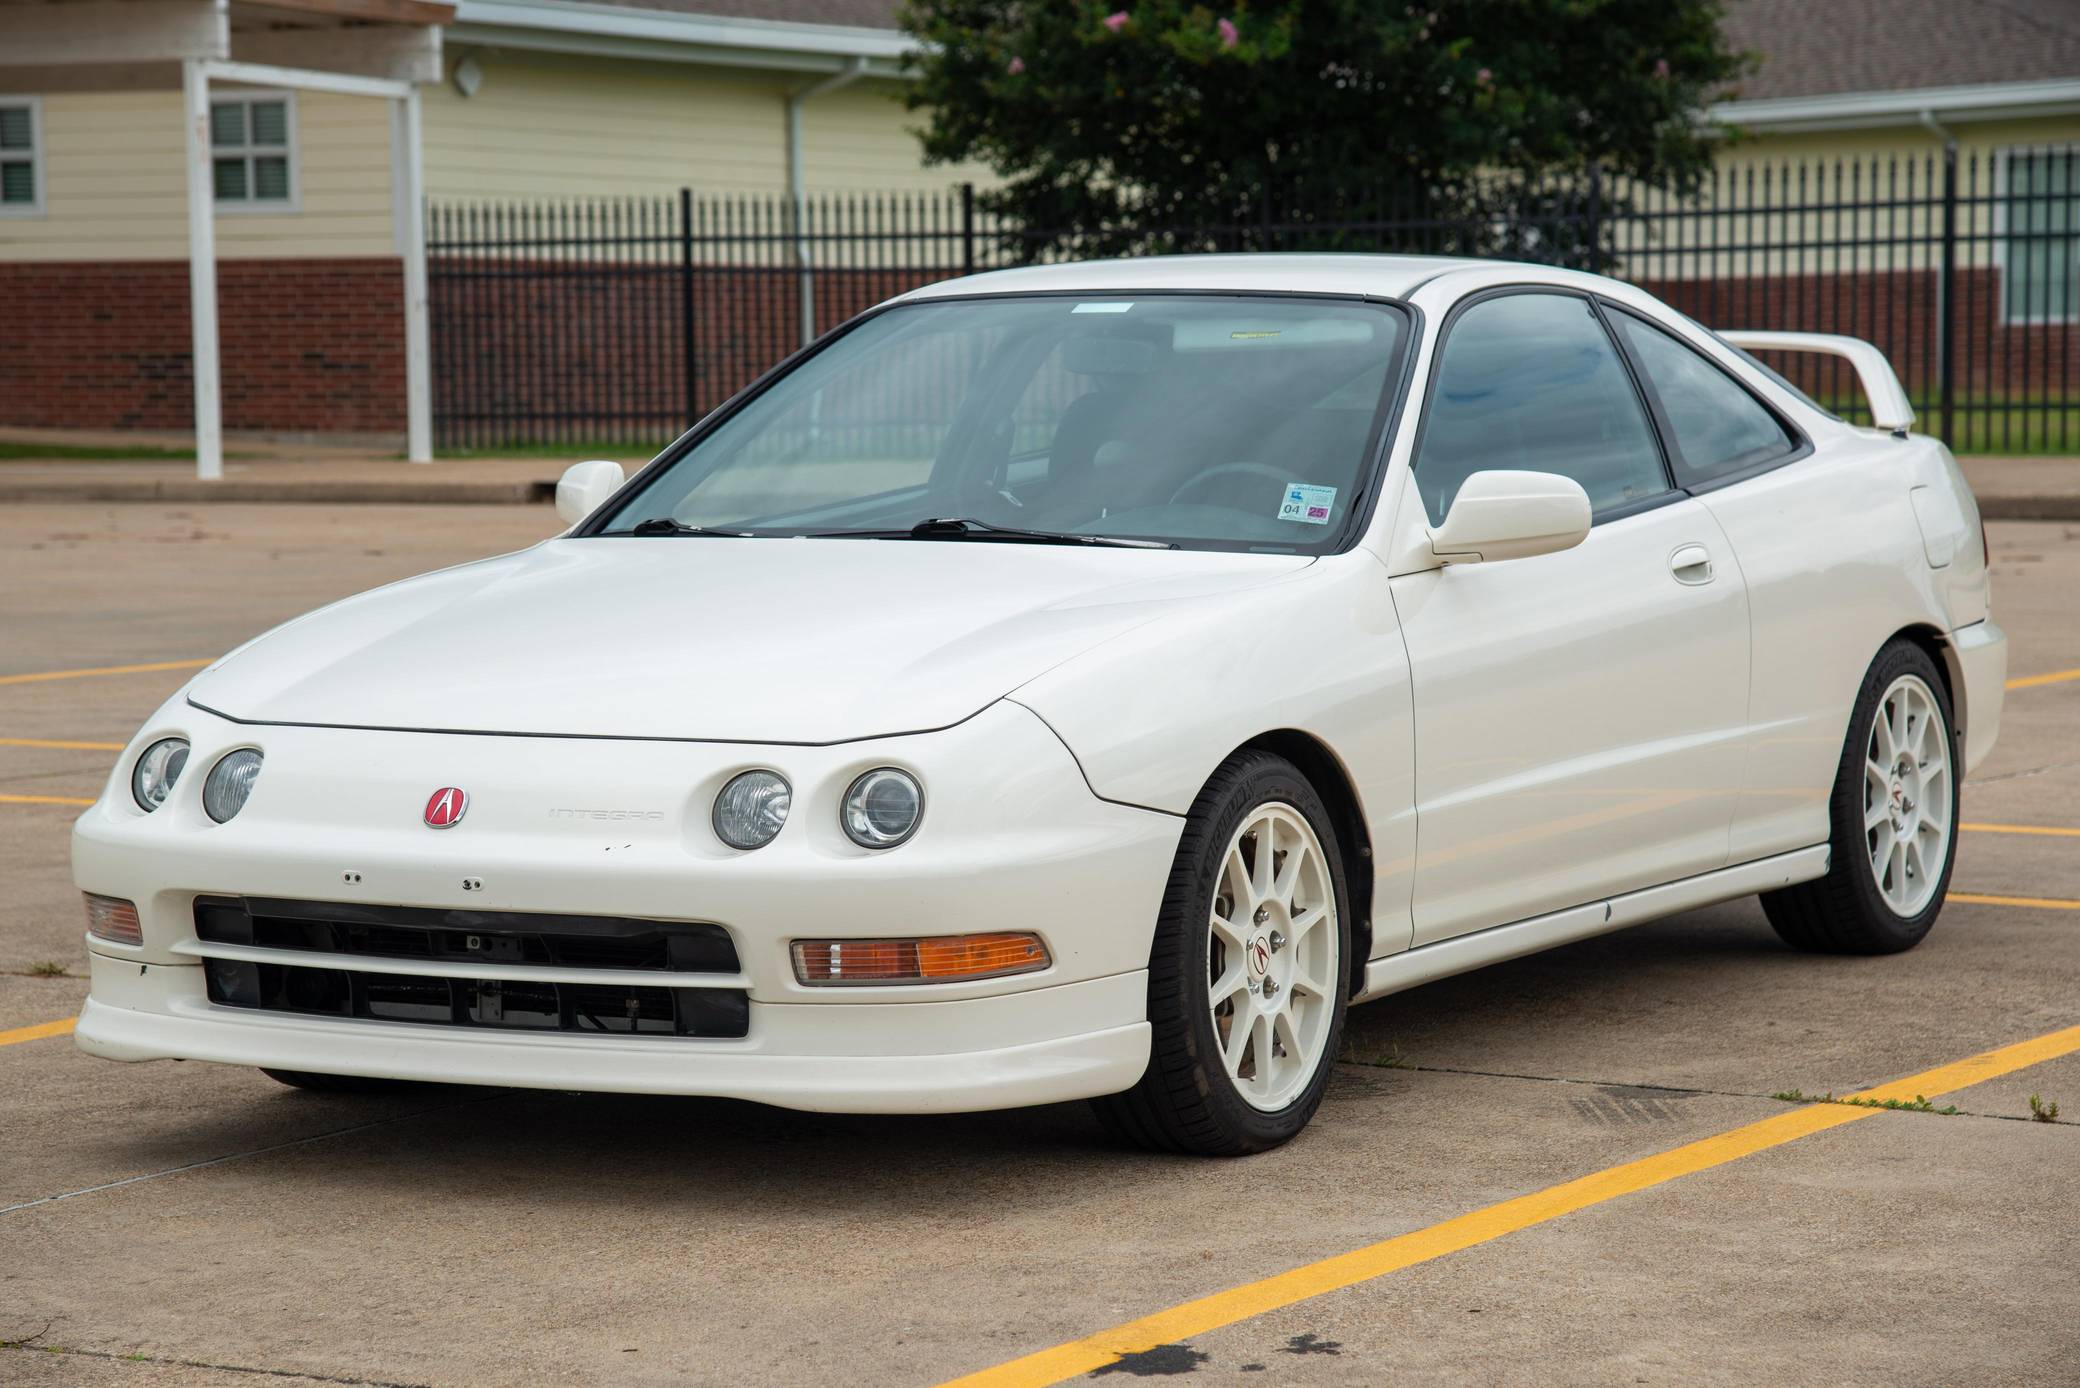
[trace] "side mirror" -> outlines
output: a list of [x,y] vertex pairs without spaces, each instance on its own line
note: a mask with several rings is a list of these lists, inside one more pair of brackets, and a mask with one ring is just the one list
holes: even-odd
[[568,526],[574,526],[592,513],[624,484],[625,474],[621,464],[608,460],[591,460],[574,464],[566,470],[557,484],[555,502],[558,517]]
[[1483,470],[1465,478],[1442,524],[1430,530],[1432,552],[1445,563],[1488,562],[1529,557],[1573,548],[1587,536],[1592,520],[1592,509],[1584,488],[1572,479],[1554,473],[1514,470]]

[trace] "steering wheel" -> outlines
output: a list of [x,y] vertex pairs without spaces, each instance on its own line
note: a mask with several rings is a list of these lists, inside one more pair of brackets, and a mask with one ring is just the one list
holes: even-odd
[[1169,504],[1179,504],[1188,495],[1224,477],[1245,475],[1262,477],[1284,488],[1290,480],[1288,474],[1267,464],[1250,461],[1240,461],[1218,465],[1190,477],[1174,490],[1169,499]]

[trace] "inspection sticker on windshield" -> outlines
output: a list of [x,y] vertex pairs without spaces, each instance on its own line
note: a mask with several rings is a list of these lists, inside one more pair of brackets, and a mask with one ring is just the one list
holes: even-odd
[[1287,485],[1277,519],[1314,524],[1328,524],[1338,489],[1332,487],[1293,483]]

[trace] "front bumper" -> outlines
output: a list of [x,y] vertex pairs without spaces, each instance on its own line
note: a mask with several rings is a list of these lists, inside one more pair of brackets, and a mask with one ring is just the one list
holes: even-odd
[[752,1004],[750,1033],[742,1042],[468,1032],[391,1023],[305,1018],[216,1007],[206,999],[200,967],[142,965],[94,953],[90,993],[75,1030],[76,1045],[90,1055],[124,1061],[176,1058],[337,1074],[510,1087],[731,1097],[805,1110],[860,1113],[939,1113],[1018,1107],[1119,1092],[1138,1081],[1150,1054],[1144,971],[988,999],[871,1006]]
[[[176,1058],[413,1080],[735,1097],[830,1112],[936,1112],[1010,1107],[1118,1092],[1136,1081],[1148,1058],[1145,963],[1181,820],[1096,799],[1062,743],[1029,710],[1003,703],[950,730],[827,747],[597,741],[244,725],[174,702],[146,727],[74,831],[75,880],[82,890],[136,902],[145,938],[136,948],[91,938],[92,990],[75,1035],[87,1053],[122,1060]],[[750,1024],[742,1039],[521,1032],[252,1010],[209,1002],[194,918],[196,896],[237,896],[469,911],[582,914],[721,924],[737,947],[739,974],[705,981],[745,990]],[[793,939],[965,933],[1031,929],[1047,943],[1053,963],[1041,973],[949,984],[819,988],[795,980],[789,948]],[[881,854],[855,848],[837,829],[836,800],[861,769],[886,764],[909,768],[927,785],[927,816],[912,841]],[[706,821],[716,788],[751,767],[779,769],[796,788],[791,820],[772,845],[747,853],[721,846]],[[166,806],[147,816],[131,805],[126,781],[136,748],[172,732],[192,741],[191,768]],[[211,823],[196,804],[207,767],[240,746],[259,746],[267,763],[245,812],[226,825]],[[470,810],[455,828],[433,832],[419,821],[428,792],[446,784],[470,790]],[[296,962],[352,971],[366,961],[320,953]]]

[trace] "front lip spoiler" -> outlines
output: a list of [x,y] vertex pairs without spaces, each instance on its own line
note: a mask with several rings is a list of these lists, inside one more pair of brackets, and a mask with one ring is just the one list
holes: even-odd
[[806,741],[798,739],[728,738],[538,731],[340,723],[299,720],[276,720],[241,717],[206,704],[190,695],[186,700],[189,707],[240,726],[297,728],[454,736],[746,746],[831,747],[898,737],[923,736],[961,726],[1005,699],[1008,690],[957,720],[931,727],[871,733],[824,741]]

